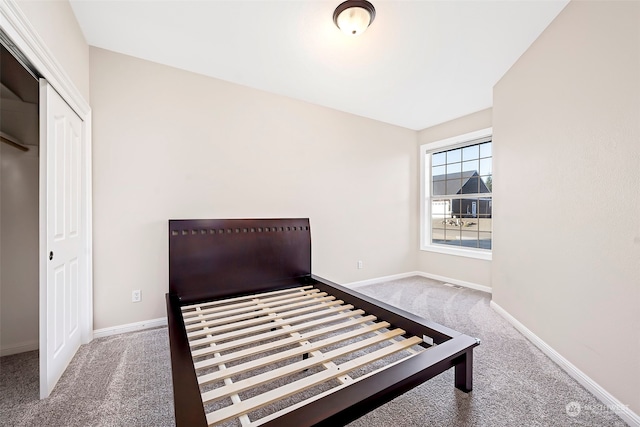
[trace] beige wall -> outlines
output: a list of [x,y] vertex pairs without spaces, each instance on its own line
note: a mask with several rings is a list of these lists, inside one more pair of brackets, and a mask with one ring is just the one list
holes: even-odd
[[[415,267],[416,177],[416,132],[134,58],[91,47],[91,103],[93,112],[94,232],[94,314],[96,329],[166,316],[163,297],[168,287],[167,254],[167,219],[173,218],[278,217],[311,217],[314,272],[333,280],[347,282],[412,271]],[[142,289],[142,302],[131,304],[131,290]],[[355,268],[359,259],[365,263],[362,271]]]
[[[491,261],[483,260],[419,250],[417,261],[417,270],[423,272],[471,283],[491,287]],[[429,143],[487,128],[492,127],[492,109],[487,109],[422,130],[418,134],[418,146]]]
[[0,144],[0,293],[0,348],[4,352],[24,346],[37,348],[38,332],[39,283],[38,278],[38,203],[39,197],[38,174],[39,162],[36,146],[26,153],[4,144]]
[[640,395],[637,388],[640,375],[640,168],[640,2],[571,2],[495,87],[493,108],[495,199],[494,245],[492,271],[494,301],[596,382],[636,413],[640,413]]
[[68,75],[82,95],[87,101],[89,97],[89,49],[68,0],[17,0],[18,5],[51,52],[57,61]]

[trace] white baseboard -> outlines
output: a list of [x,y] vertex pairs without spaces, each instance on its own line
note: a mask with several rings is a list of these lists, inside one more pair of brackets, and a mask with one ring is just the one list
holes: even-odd
[[394,275],[386,276],[370,279],[342,284],[341,285],[351,289],[353,289],[368,285],[394,280],[410,277],[417,276],[421,274],[418,272],[408,272],[406,273],[402,273]]
[[625,405],[608,392],[583,372],[561,355],[545,342],[512,316],[505,310],[492,300],[489,305],[511,324],[546,355],[557,364],[573,378],[590,392],[608,408],[612,410],[628,424],[633,427],[640,427],[640,416],[632,411],[629,407]]
[[446,277],[424,272],[416,271],[403,273],[394,275],[386,276],[360,281],[343,284],[343,286],[353,289],[368,285],[415,276],[419,276],[449,283],[464,287],[489,293],[492,293],[492,288],[487,286],[474,283]]
[[443,276],[433,274],[424,272],[418,272],[414,275],[417,275],[428,278],[441,281],[452,284],[468,288],[485,292],[492,294],[492,288],[488,286],[478,284],[461,280],[450,278]]
[[0,357],[31,351],[39,349],[39,340],[30,340],[26,341],[17,343],[3,346],[0,350]]
[[155,319],[127,324],[111,327],[94,330],[93,335],[94,339],[96,338],[100,338],[123,333],[138,331],[148,329],[165,326],[167,325],[167,318],[165,317]]
[[[93,331],[93,338],[98,338],[125,333],[165,326],[167,325],[167,317],[154,319],[111,327],[99,329]],[[32,340],[4,346],[0,350],[0,356],[6,356],[39,349],[39,340]]]

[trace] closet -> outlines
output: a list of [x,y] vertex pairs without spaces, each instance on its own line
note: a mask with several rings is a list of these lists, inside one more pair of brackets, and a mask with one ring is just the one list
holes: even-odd
[[0,45],[0,96],[0,251],[0,355],[4,356],[38,349],[39,331],[39,269],[38,258],[39,236],[39,131],[38,105],[39,93],[38,82],[4,47]]

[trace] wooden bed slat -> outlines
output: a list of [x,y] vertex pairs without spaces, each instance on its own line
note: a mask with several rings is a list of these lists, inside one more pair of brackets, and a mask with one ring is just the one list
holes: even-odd
[[[249,415],[243,414],[238,417],[240,422],[242,426],[245,426],[250,424],[250,420],[248,416]],[[233,403],[236,404],[241,402],[241,400],[238,394],[234,394],[230,396],[230,397]],[[229,378],[225,378],[224,381],[225,385],[229,385],[233,384],[233,381]],[[226,368],[225,364],[221,364],[217,367],[221,370],[225,370]],[[220,354],[216,354],[217,356]]]
[[[373,345],[378,344],[386,340],[395,336],[403,335],[405,331],[400,329],[396,329],[386,333],[353,343],[328,352],[324,353],[319,357],[313,357],[294,363],[233,383],[233,385],[222,387],[208,392],[202,393],[202,400],[205,403],[229,396],[266,383],[310,368],[331,361],[335,358],[341,357]],[[268,361],[272,360],[276,361],[278,359],[275,355],[263,358]]]
[[[266,423],[298,408],[302,407],[311,402],[315,401],[346,387],[349,385],[367,378],[374,375],[379,372],[397,365],[414,356],[416,354],[411,354],[399,360],[390,363],[380,368],[374,370],[348,382],[342,384],[330,389],[289,406],[271,414],[253,421],[248,425],[255,427]],[[411,348],[406,348],[405,351],[411,351]],[[424,349],[421,351],[426,351],[429,349]]]
[[[198,377],[198,383],[201,385],[229,376],[237,375],[252,370],[293,357],[299,356],[305,353],[310,353],[325,347],[372,332],[390,325],[386,322],[379,323],[331,337],[313,343],[308,341],[300,335],[292,338],[307,341],[301,347],[279,352],[271,356],[265,357],[240,364],[227,369]],[[200,369],[209,366],[213,366],[221,363],[225,363],[259,353],[273,348],[270,342],[258,347],[214,358],[202,363]]]
[[309,291],[297,293],[294,297],[288,295],[265,299],[260,299],[256,298],[251,301],[240,304],[235,304],[232,308],[227,306],[219,307],[213,309],[196,311],[197,316],[192,316],[185,320],[185,324],[189,324],[202,321],[244,313],[252,310],[258,305],[266,307],[272,307],[279,306],[284,304],[298,301],[307,300],[327,295],[327,292],[321,292],[315,288]]
[[[228,322],[221,325],[210,328],[206,327],[199,331],[188,332],[187,337],[191,339],[203,336],[217,334],[232,330],[241,330],[251,326],[256,325],[273,322],[277,320],[283,320],[288,319],[300,314],[312,312],[318,310],[320,306],[325,307],[340,306],[345,302],[341,300],[334,300],[329,302],[323,301],[315,305],[282,312],[278,310],[268,309],[255,313],[255,315],[260,317],[232,322]],[[327,297],[328,300],[334,297]]]
[[[351,327],[358,326],[364,323],[375,320],[375,316],[365,316],[320,329],[310,331],[306,333],[300,333],[288,327],[283,331],[291,336],[290,337],[268,342],[264,344],[255,346],[239,351],[225,354],[194,363],[194,369],[201,370],[219,363],[228,363],[235,360],[261,353],[266,351],[273,350],[289,345],[308,340]],[[385,328],[391,325],[387,322],[379,322],[368,325],[362,325],[363,329],[356,329],[362,334],[370,332],[379,333],[379,329]],[[253,338],[246,343],[260,342],[260,340]],[[216,346],[212,349],[221,352],[220,347]]]
[[326,296],[327,294],[323,292],[316,297],[310,298],[284,305],[280,305],[273,307],[260,303],[255,304],[252,309],[242,313],[227,317],[204,321],[186,326],[187,331],[192,331],[205,328],[211,328],[223,324],[231,324],[237,321],[253,318],[257,316],[265,316],[272,313],[277,314],[281,313],[286,314],[286,312],[294,308],[306,305],[311,310],[313,306],[323,306],[322,302],[335,300],[334,296]]
[[[249,335],[257,332],[278,327],[287,324],[291,324],[314,318],[322,317],[329,314],[350,310],[354,308],[352,305],[341,305],[341,306],[329,308],[324,310],[314,312],[307,314],[285,319],[276,319],[271,323],[264,324],[233,331],[215,336],[194,340],[189,342],[190,347],[194,347],[209,344],[214,342],[226,340],[241,336]],[[364,310],[355,310],[350,312],[351,316],[358,314],[364,314]]]
[[233,302],[253,299],[259,296],[262,297],[281,294],[286,293],[293,293],[293,291],[299,291],[308,289],[312,288],[311,284],[306,286],[296,287],[267,292],[263,292],[256,294],[251,295],[228,298],[200,303],[192,304],[181,306],[181,310],[183,311],[183,316],[188,316],[192,312],[188,310],[194,310],[199,307],[201,308],[211,306],[227,304]]
[[419,344],[422,340],[417,337],[412,337],[402,342],[394,344],[344,363],[335,367],[299,380],[289,384],[282,386],[228,407],[210,413],[206,415],[207,421],[209,425],[225,421],[243,414],[253,411],[269,404],[305,390],[316,385],[327,381],[342,375],[348,372],[385,357],[409,347]]
[[[261,334],[219,344],[216,344],[215,349],[211,347],[206,347],[202,349],[192,350],[192,358],[201,357],[219,351],[225,351],[250,344],[254,342],[258,342],[275,338],[285,335],[289,335],[292,332],[303,331],[310,328],[337,321],[347,318],[353,318],[352,313],[343,313],[320,319],[291,326],[289,329],[279,329]],[[358,324],[378,320],[373,314],[368,316],[358,317],[334,326],[337,330]],[[313,331],[305,333],[306,336],[313,337]],[[289,343],[283,343],[284,346]],[[286,339],[278,341],[286,341]]]

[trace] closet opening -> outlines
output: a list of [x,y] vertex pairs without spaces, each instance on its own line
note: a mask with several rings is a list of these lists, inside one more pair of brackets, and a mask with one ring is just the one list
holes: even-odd
[[[38,392],[39,306],[39,112],[39,86],[37,78],[0,42],[0,230],[0,355],[2,359],[2,368],[6,368],[8,361],[19,358],[25,368],[20,370],[19,375],[34,385],[34,393]],[[1,369],[7,376],[12,370]]]

